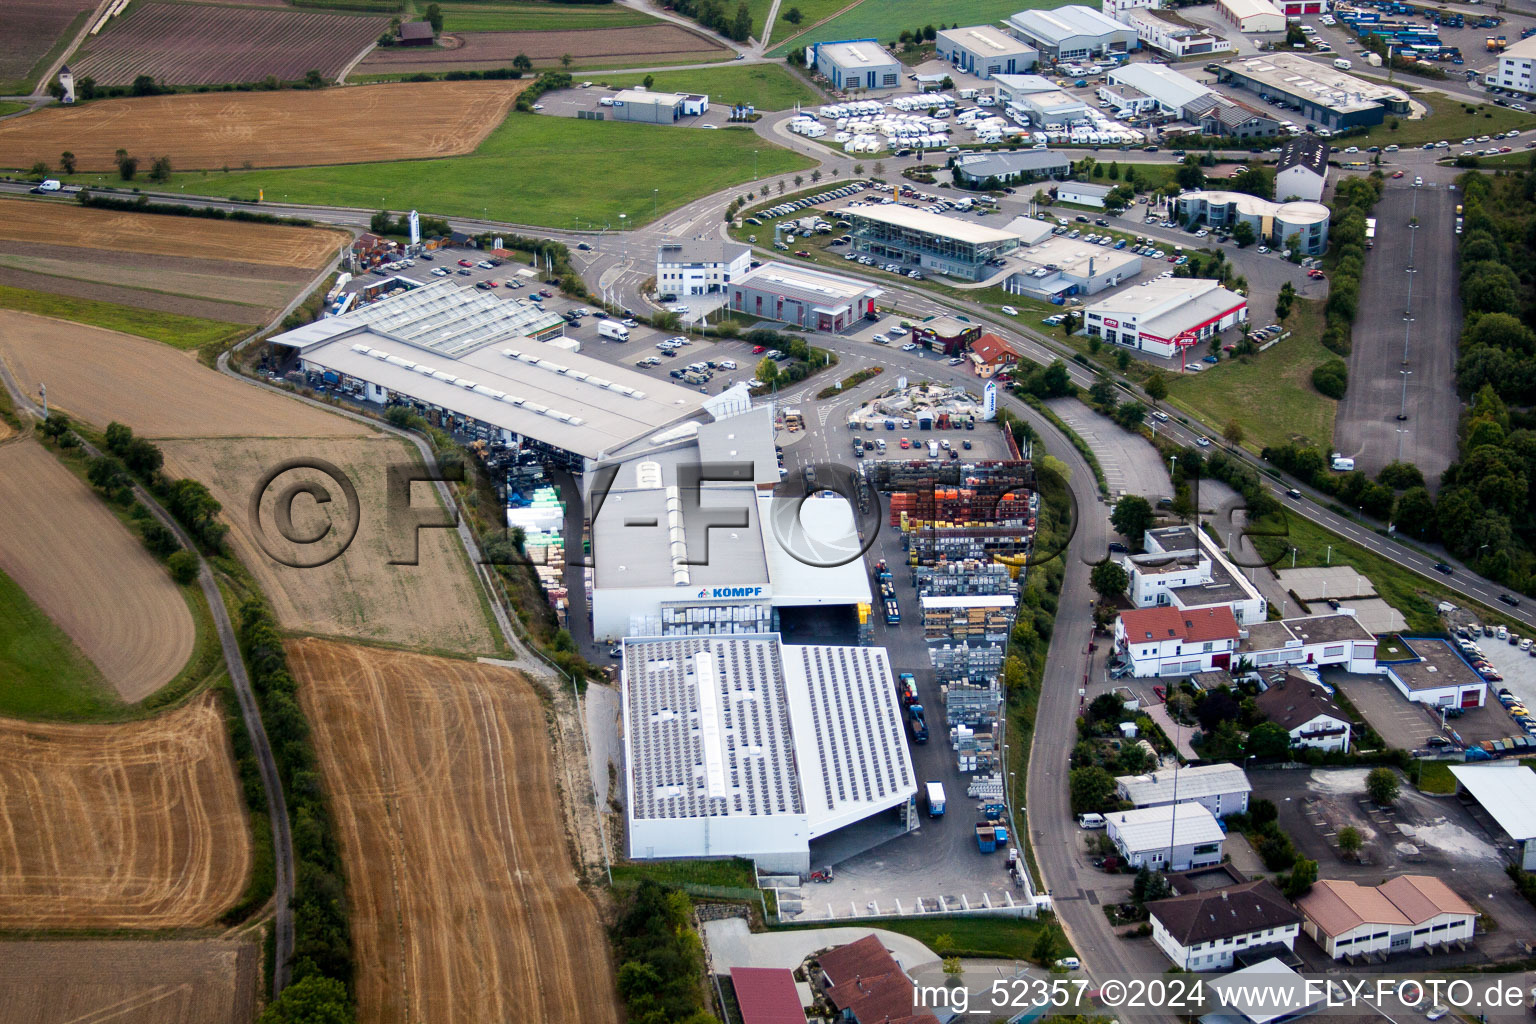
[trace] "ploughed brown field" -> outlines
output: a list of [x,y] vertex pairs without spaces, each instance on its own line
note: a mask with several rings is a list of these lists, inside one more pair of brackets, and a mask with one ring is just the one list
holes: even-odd
[[[126,703],[140,701],[176,677],[192,655],[196,626],[182,594],[166,572],[88,486],[33,440],[19,439],[0,448],[0,567],[74,642]],[[7,900],[0,894],[0,918],[7,909]]]
[[[152,929],[209,925],[242,895],[251,866],[251,844],[221,708],[213,694],[205,694],[177,709],[145,721],[107,725],[39,724],[0,718],[0,929]],[[85,971],[77,980],[86,982],[97,972]]]
[[261,951],[254,941],[209,939],[203,940],[163,940],[33,941],[0,943],[0,1019],[10,1024],[250,1024],[254,1015]]
[[555,1024],[609,1024],[619,1019],[607,941],[594,907],[575,882],[552,766],[543,708],[526,678],[510,669],[304,638],[289,644],[289,659],[309,719],[347,870],[360,1024],[395,1024],[404,1020],[494,1024],[515,1020]]
[[103,85],[126,85],[142,74],[171,85],[193,85],[260,82],[271,76],[283,82],[302,80],[308,71],[317,70],[330,81],[384,31],[389,21],[382,15],[354,15],[255,6],[235,7],[140,1],[111,21],[97,36],[89,37],[71,63],[77,79],[90,76]]
[[359,435],[370,432],[365,426],[220,374],[201,365],[192,353],[180,352],[157,342],[117,332],[19,312],[0,310],[0,357],[18,381],[46,381],[51,405],[100,428],[115,420],[150,438],[250,435],[274,437]]
[[[307,91],[191,94],[98,101],[75,107],[54,107],[0,122],[0,164],[29,169],[38,160],[56,167],[62,150],[74,152],[79,172],[116,172],[116,152],[120,147],[139,157],[145,167],[153,157],[169,156],[176,171],[323,165],[465,155],[473,150],[503,119],[518,94],[530,81],[398,83]],[[237,222],[194,221],[190,224],[238,226]]]
[[[94,8],[95,0],[7,0],[3,5],[3,23],[0,27],[0,82],[23,79],[39,63],[80,12]],[[29,91],[36,82],[27,82]]]
[[509,66],[517,54],[525,54],[537,64],[558,65],[563,54],[571,53],[576,65],[611,64],[633,57],[641,63],[689,58],[702,62],[725,56],[727,49],[705,36],[673,23],[645,27],[509,32],[470,32],[454,34],[463,44],[453,49],[396,48],[374,50],[356,68],[358,74],[408,73],[434,69],[485,70]]

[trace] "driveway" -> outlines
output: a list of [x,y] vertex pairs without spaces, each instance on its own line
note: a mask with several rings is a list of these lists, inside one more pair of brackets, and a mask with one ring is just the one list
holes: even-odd
[[853,942],[874,933],[909,974],[926,965],[937,963],[940,958],[919,941],[892,931],[858,927],[839,927],[757,933],[750,932],[746,921],[739,917],[704,922],[702,928],[711,973],[723,974],[733,967],[758,967],[794,969],[812,954],[824,949]]

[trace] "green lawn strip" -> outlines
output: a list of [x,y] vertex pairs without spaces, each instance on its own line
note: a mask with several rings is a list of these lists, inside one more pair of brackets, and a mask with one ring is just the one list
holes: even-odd
[[[790,108],[796,103],[817,103],[817,96],[803,81],[781,66],[774,64],[739,65],[733,62],[716,68],[658,72],[653,75],[653,88],[660,91],[708,94],[715,108],[737,104],[750,104],[763,111],[776,111]],[[616,88],[628,88],[643,84],[645,74],[627,74],[607,78],[604,83]]]
[[[941,956],[959,956],[1022,960],[1029,959],[1034,942],[1045,925],[1042,921],[1008,916],[967,916],[935,915],[922,917],[887,917],[859,921],[860,926],[891,931],[916,939]],[[826,921],[798,925],[787,925],[769,929],[774,932],[825,928]],[[936,939],[948,935],[949,941],[940,949],[934,949]],[[1063,955],[1071,954],[1064,936],[1059,944]]]
[[[1277,522],[1263,521],[1253,526],[1252,540],[1261,558],[1280,569],[1292,568],[1292,548],[1296,548],[1295,567],[1350,566],[1370,579],[1381,598],[1404,615],[1409,633],[1443,631],[1435,605],[1444,600],[1475,610],[1484,622],[1511,622],[1497,612],[1448,589],[1439,583],[1354,543],[1299,515],[1286,515],[1283,527]],[[1264,535],[1263,531],[1275,531],[1284,530],[1281,536]]]
[[[792,36],[808,29],[848,7],[853,0],[782,0],[780,8],[771,34],[770,45],[775,46]],[[797,8],[801,16],[798,24],[789,21],[786,17],[791,8]]]
[[615,28],[635,27],[661,24],[660,20],[642,11],[616,4],[580,5],[561,3],[449,3],[439,3],[443,15],[444,33],[497,32]]
[[[1389,117],[1385,123],[1372,128],[1363,135],[1350,135],[1336,143],[1341,149],[1354,144],[1363,149],[1370,145],[1422,146],[1426,142],[1448,141],[1456,148],[1464,137],[1492,136],[1509,130],[1536,127],[1536,114],[1524,113],[1490,103],[1467,103],[1427,89],[1413,92],[1413,98],[1432,109],[1430,116],[1415,120]],[[1395,131],[1390,126],[1395,122],[1399,125]],[[1466,113],[1469,106],[1475,113]]]
[[[1337,402],[1317,392],[1311,385],[1311,370],[1327,359],[1338,358],[1321,345],[1322,302],[1314,300],[1297,300],[1285,325],[1293,335],[1258,355],[1228,359],[1197,374],[1168,374],[1170,401],[1216,428],[1234,419],[1244,427],[1245,443],[1255,447],[1276,445],[1303,438],[1324,449],[1331,445]],[[1208,354],[1209,346],[1201,345],[1191,350],[1189,358],[1194,361]],[[1267,322],[1272,310],[1265,314],[1253,313],[1256,323]]]
[[1409,773],[1414,777],[1416,787],[1422,792],[1444,795],[1455,793],[1456,781],[1450,770],[1450,763],[1442,761],[1421,760],[1416,762],[1416,767]]
[[71,297],[4,286],[0,286],[0,307],[78,322],[147,338],[181,349],[191,349],[245,335],[253,331],[250,326],[118,305],[96,300]]
[[166,190],[252,200],[262,188],[268,201],[423,211],[432,215],[481,217],[513,223],[566,228],[618,227],[623,212],[632,226],[706,195],[752,179],[755,167],[761,177],[810,167],[809,160],[743,129],[704,131],[681,127],[593,121],[513,112],[472,155],[451,158],[236,172],[199,172],[174,175]]
[[678,886],[705,886],[756,889],[756,876],[752,862],[741,857],[715,860],[664,860],[616,863],[612,865],[612,876],[615,887],[630,887],[648,879],[662,884]]
[[[1021,10],[1059,6],[1054,0],[975,0],[965,5],[963,16],[949,0],[866,0],[849,11],[776,45],[770,56],[782,56],[791,47],[800,48],[810,43],[836,40],[874,38],[883,44],[896,40],[901,31],[960,21],[964,25],[995,25]],[[781,19],[793,0],[782,0],[779,15]]]
[[1522,148],[1508,154],[1502,154],[1496,157],[1477,158],[1477,167],[1482,169],[1529,170],[1536,166],[1536,151],[1528,150]]
[[124,707],[94,664],[16,583],[0,571],[0,715],[28,719],[96,720],[120,717]]
[[17,101],[0,101],[0,116],[13,114],[28,108],[29,104]]

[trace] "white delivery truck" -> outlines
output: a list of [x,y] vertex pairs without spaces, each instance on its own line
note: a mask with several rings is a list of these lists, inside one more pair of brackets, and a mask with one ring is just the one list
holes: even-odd
[[62,185],[60,181],[55,179],[45,179],[31,190],[36,193],[43,193],[58,192],[62,190]]
[[926,796],[928,807],[928,813],[930,817],[936,817],[943,816],[945,812],[945,792],[942,783],[937,781],[927,781],[925,785]]
[[629,338],[629,329],[618,323],[611,321],[605,320],[598,323],[599,336],[618,342],[627,342]]

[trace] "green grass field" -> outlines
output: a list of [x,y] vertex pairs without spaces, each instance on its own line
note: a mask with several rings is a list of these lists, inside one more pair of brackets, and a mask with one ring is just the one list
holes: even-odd
[[[920,941],[939,954],[1021,960],[1028,959],[1035,941],[1045,925],[1038,921],[1009,917],[955,916],[920,918],[884,918],[866,922],[869,926],[899,933]],[[1061,956],[1070,955],[1072,951],[1064,935],[1061,940]],[[824,922],[802,926],[806,928],[826,927]],[[949,937],[945,943],[936,943],[939,937]],[[793,930],[789,928],[777,928],[772,931]]]
[[[774,46],[796,34],[810,28],[817,23],[832,16],[850,5],[855,0],[783,0],[774,25],[770,42]],[[801,21],[797,25],[785,19],[786,15],[791,8],[798,8],[801,14]]]
[[[775,64],[739,65],[734,62],[715,69],[694,69],[671,72],[660,72],[653,75],[655,89],[676,92],[692,92],[709,94],[712,106],[726,106],[737,103],[754,105],[759,111],[776,111],[788,109],[797,102],[814,104],[818,97],[802,80],[783,67]],[[623,88],[642,84],[646,75],[609,76],[607,84]]]
[[59,627],[6,575],[0,572],[0,715],[31,719],[92,719],[104,717],[121,707],[97,669]]
[[[1253,448],[1284,443],[1300,438],[1324,448],[1331,444],[1337,402],[1317,392],[1310,383],[1313,368],[1334,355],[1321,345],[1322,313],[1320,301],[1297,300],[1286,326],[1293,335],[1262,353],[1242,359],[1226,359],[1196,375],[1171,374],[1169,381],[1170,401],[1218,428],[1233,418],[1244,426],[1246,444]],[[1207,345],[1195,348],[1190,359],[1197,359],[1209,353]]]
[[0,116],[13,114],[28,108],[29,104],[23,102],[13,101],[0,101]]
[[267,201],[410,210],[436,215],[485,217],[511,223],[557,227],[619,226],[622,212],[630,225],[648,222],[659,213],[753,178],[781,174],[810,166],[809,160],[740,128],[709,131],[667,126],[591,121],[513,112],[472,155],[453,158],[229,173],[191,173],[174,175],[168,190],[251,200],[264,188]]
[[253,330],[249,326],[125,306],[104,302],[4,286],[0,286],[0,307],[73,321],[144,337],[182,349],[191,349],[244,336]]
[[646,879],[669,885],[689,884],[746,888],[756,888],[756,877],[751,861],[739,858],[718,860],[673,860],[614,863],[611,869],[615,886],[635,885]]
[[[634,27],[660,24],[659,20],[641,11],[615,4],[585,5],[531,2],[485,3],[448,3],[441,3],[445,32],[497,32],[615,28]],[[418,12],[424,12],[426,3],[417,3]]]
[[[1433,111],[1423,119],[1389,118],[1385,124],[1371,128],[1364,136],[1349,136],[1347,140],[1338,143],[1341,147],[1396,144],[1406,147],[1444,140],[1452,144],[1452,154],[1459,151],[1458,144],[1466,137],[1490,136],[1513,129],[1536,128],[1536,114],[1519,112],[1492,104],[1466,104],[1433,91],[1421,90],[1414,93],[1414,99],[1425,104]],[[1400,126],[1394,131],[1390,126],[1394,120]],[[1386,154],[1384,160],[1390,161],[1391,154]],[[1466,113],[1469,106],[1474,113]]]
[[[960,22],[965,25],[982,25],[995,24],[1024,9],[1047,8],[1059,5],[1053,0],[976,0],[966,5],[963,12],[957,11],[955,5],[944,0],[865,0],[851,10],[813,29],[778,44],[771,55],[780,57],[791,45],[798,47],[814,42],[845,39],[875,38],[884,43],[896,39],[902,30],[933,24]],[[778,17],[782,18],[790,0],[784,0]],[[837,5],[824,13],[838,10]]]

